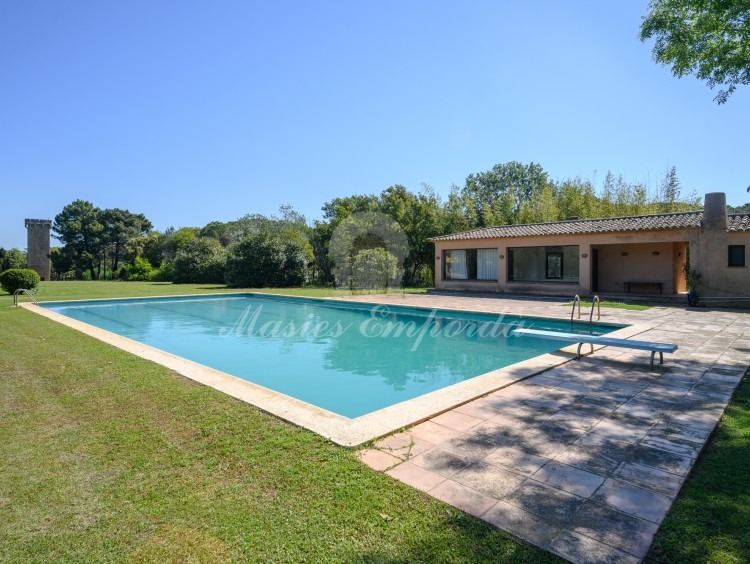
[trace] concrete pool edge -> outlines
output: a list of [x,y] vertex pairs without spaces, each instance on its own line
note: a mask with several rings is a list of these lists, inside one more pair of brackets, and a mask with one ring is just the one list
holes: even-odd
[[[508,366],[353,419],[347,418],[253,383],[93,326],[29,303],[23,303],[20,307],[81,332],[120,349],[168,368],[187,378],[220,391],[278,417],[322,436],[341,446],[354,447],[423,421],[448,410],[570,361],[577,347],[571,346]],[[630,337],[648,329],[647,326],[630,325],[609,334],[621,338]],[[313,298],[324,301],[329,298]],[[175,299],[182,296],[167,296]]]

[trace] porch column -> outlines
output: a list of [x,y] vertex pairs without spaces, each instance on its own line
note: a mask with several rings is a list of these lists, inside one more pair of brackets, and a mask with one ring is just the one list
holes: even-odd
[[592,266],[591,254],[592,252],[590,243],[583,243],[579,245],[579,294],[584,295],[592,295],[591,278],[591,270]]
[[497,275],[497,288],[499,292],[506,292],[507,280],[508,250],[506,245],[498,243],[497,250],[498,254]]
[[435,288],[439,289],[443,287],[442,280],[442,276],[443,270],[441,257],[443,253],[443,249],[441,248],[440,244],[436,242],[434,252],[435,252],[434,271],[434,278]]

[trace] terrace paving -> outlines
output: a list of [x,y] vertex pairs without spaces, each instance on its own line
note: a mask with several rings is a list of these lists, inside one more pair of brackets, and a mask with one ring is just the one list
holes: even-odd
[[[750,312],[722,309],[655,307],[644,312],[602,308],[602,321],[636,324],[644,328],[636,339],[678,343],[679,349],[650,371],[648,353],[607,347],[474,400],[375,443],[374,447],[360,451],[362,459],[374,468],[572,562],[639,562],[647,553],[654,536],[750,362]],[[565,318],[571,314],[562,301],[507,297],[474,297],[455,295],[388,295],[351,298],[371,302]]]

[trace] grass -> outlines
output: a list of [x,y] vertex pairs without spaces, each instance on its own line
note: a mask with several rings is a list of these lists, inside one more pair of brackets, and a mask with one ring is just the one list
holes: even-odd
[[[97,299],[129,297],[139,297],[242,292],[249,291],[314,297],[352,296],[352,292],[331,287],[239,289],[232,289],[222,285],[212,284],[173,284],[169,282],[78,281],[53,282],[41,282],[35,296],[38,301]],[[427,289],[421,288],[398,289],[398,292],[413,293],[423,293]],[[12,303],[12,296],[0,293],[0,307],[5,303]],[[19,301],[29,301],[23,295]],[[359,294],[367,294],[367,292],[355,292]]]
[[[193,383],[167,369],[114,348],[20,308],[9,307],[12,297],[2,296],[0,304],[0,561],[202,561],[219,562],[240,561],[559,561],[555,557],[365,466],[351,450],[341,448],[306,430],[297,428],[214,390]],[[52,299],[223,291],[218,288],[96,282],[43,284],[38,297]]]
[[750,562],[750,481],[747,476],[750,465],[750,372],[746,374],[736,391],[718,427],[698,461],[658,532],[646,562],[697,562],[730,563]]
[[[603,308],[611,308],[636,311],[642,311],[650,309],[652,307],[647,305],[629,303],[608,301],[601,301],[599,305]],[[581,310],[590,310],[593,302],[587,301],[581,301]],[[571,307],[573,303],[572,301],[561,305],[567,307]]]

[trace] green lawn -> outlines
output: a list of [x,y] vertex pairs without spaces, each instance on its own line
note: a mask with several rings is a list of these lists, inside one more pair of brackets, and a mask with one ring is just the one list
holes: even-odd
[[[651,306],[640,304],[606,301],[601,301],[599,305],[603,308],[611,308],[638,311],[649,310]],[[581,311],[585,311],[589,312],[593,303],[589,301],[581,301]],[[565,307],[570,307],[574,306],[572,301],[561,305]]]
[[[330,287],[322,287],[259,289],[231,289],[222,285],[210,284],[174,284],[167,282],[133,282],[111,281],[78,281],[50,282],[41,282],[35,294],[36,299],[42,301],[96,299],[127,297],[138,297],[241,292],[249,291],[299,295],[313,297],[351,296],[351,291],[340,290]],[[0,292],[0,307],[7,303],[12,304],[12,296]],[[422,293],[427,290],[421,288],[407,288],[397,292]],[[22,296],[19,301],[29,301],[27,297]]]
[[[12,297],[0,298],[0,562],[157,561],[469,561],[558,561],[549,554],[366,467],[350,451],[207,387],[192,383],[167,369],[114,348],[20,308],[9,307]],[[218,290],[205,287],[97,282],[44,284],[38,297],[46,299],[209,292]]]

